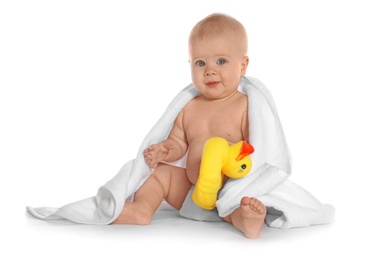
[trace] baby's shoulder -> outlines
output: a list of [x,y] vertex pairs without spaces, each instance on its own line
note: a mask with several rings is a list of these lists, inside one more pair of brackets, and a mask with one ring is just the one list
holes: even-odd
[[232,102],[235,103],[247,105],[248,99],[247,95],[241,92],[237,92],[237,94],[233,96],[233,98]]
[[199,104],[203,98],[202,98],[200,94],[199,96],[197,96],[193,98],[189,101],[187,103],[184,107],[185,108],[192,107],[190,106],[195,106]]

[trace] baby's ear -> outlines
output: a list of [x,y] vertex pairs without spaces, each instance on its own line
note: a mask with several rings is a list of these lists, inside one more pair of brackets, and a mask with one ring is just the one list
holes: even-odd
[[249,57],[248,56],[244,56],[242,62],[241,67],[242,65],[241,70],[241,75],[244,76],[245,76],[249,61]]

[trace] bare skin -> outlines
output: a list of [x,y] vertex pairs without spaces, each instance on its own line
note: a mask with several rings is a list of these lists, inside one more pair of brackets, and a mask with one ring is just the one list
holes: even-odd
[[[195,184],[198,177],[203,146],[208,139],[216,136],[225,138],[231,145],[243,139],[248,141],[248,103],[247,96],[238,91],[239,78],[245,74],[248,63],[248,58],[242,50],[234,47],[236,43],[243,44],[239,31],[226,30],[222,35],[218,33],[199,38],[194,37],[189,43],[189,48],[192,80],[200,95],[191,100],[182,110],[177,117],[167,139],[160,143],[149,146],[144,152],[146,163],[155,170],[145,183],[136,192],[134,202],[126,203],[121,214],[113,223],[118,224],[134,224],[143,225],[148,224],[164,199],[176,209],[180,209],[191,187]],[[258,238],[265,220],[266,208],[258,199],[245,197],[241,200],[239,208],[223,219],[230,223],[248,238]],[[173,162],[181,158],[187,154],[186,168],[181,168],[164,163]],[[224,182],[228,181],[225,177]]]
[[228,222],[235,226],[238,230],[242,231],[247,238],[254,239],[258,238],[260,234],[264,221],[266,213],[266,207],[258,200],[254,198],[245,197],[241,199],[240,207],[236,209],[233,213],[223,219]]

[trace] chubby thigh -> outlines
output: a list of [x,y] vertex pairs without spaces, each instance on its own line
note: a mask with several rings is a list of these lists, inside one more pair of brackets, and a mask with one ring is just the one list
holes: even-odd
[[192,185],[192,184],[187,177],[186,170],[187,169],[183,168],[163,163],[159,163],[153,174],[161,184],[164,192],[164,198],[168,204],[178,210],[181,208]]

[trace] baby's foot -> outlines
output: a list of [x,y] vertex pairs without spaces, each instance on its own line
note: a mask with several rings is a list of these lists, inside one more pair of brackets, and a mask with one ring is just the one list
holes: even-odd
[[127,224],[142,225],[146,225],[150,224],[152,219],[152,215],[148,209],[147,211],[147,208],[138,206],[137,204],[139,203],[126,202],[123,209],[121,213],[118,217],[112,224]]
[[246,237],[251,238],[258,238],[260,234],[262,226],[263,226],[266,213],[266,207],[258,200],[254,198],[244,197],[241,201],[240,206],[240,210],[242,222],[242,226],[241,228]]

